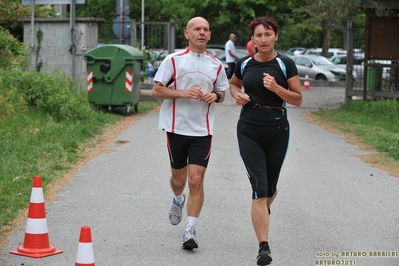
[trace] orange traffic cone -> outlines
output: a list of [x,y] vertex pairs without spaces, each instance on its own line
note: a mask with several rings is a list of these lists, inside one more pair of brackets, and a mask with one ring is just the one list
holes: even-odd
[[312,89],[310,87],[309,77],[307,73],[305,76],[304,86],[303,88],[304,90],[308,90]]
[[9,252],[12,254],[26,256],[35,258],[39,258],[43,257],[57,254],[62,253],[62,250],[58,250],[50,245],[47,224],[45,206],[42,185],[42,181],[40,176],[34,176],[31,195],[25,234],[24,240],[24,244],[16,249]]
[[89,226],[82,226],[81,228],[79,242],[76,260],[75,266],[95,266],[93,249],[91,233],[91,230]]

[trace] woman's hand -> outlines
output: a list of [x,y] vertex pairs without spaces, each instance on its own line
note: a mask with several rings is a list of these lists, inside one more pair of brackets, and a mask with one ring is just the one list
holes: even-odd
[[241,92],[240,92],[236,94],[235,100],[237,105],[242,106],[246,105],[250,100],[250,98],[248,94]]
[[264,73],[263,82],[264,87],[273,92],[277,92],[275,91],[278,90],[278,86],[273,76],[270,75],[266,73]]

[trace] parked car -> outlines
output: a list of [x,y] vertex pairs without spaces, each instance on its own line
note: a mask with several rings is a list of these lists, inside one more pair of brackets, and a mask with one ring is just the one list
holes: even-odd
[[[224,51],[225,49],[225,44],[207,44],[207,49],[220,49]],[[246,50],[246,47],[240,46],[235,46],[236,50],[238,49],[242,50]]]
[[207,44],[207,49],[220,49],[224,51],[225,47],[225,45],[223,44]]
[[[222,63],[226,71],[228,70],[228,66],[226,62],[226,53],[227,52],[223,51],[217,57]],[[248,55],[246,49],[237,49],[236,47],[236,53],[237,57],[241,58]]]
[[289,48],[287,51],[287,53],[291,55],[291,56],[294,55],[294,51],[299,50],[300,54],[304,54],[306,52],[307,48],[303,47],[292,47],[294,48]]
[[[389,67],[384,67],[382,68],[383,69],[379,68],[379,72],[382,78],[382,79],[389,80],[391,76],[390,75],[391,68]],[[369,64],[373,63],[376,64],[384,64],[388,65],[392,64],[392,61],[388,60],[371,60],[370,59]]]
[[282,55],[289,57],[290,57],[294,56],[286,51],[279,50],[275,50],[275,52],[280,53],[278,54]]
[[[344,55],[337,55],[330,58],[330,61],[337,65],[346,65],[347,63],[347,56],[346,54]],[[353,54],[353,64],[355,65],[359,65],[363,64],[364,60],[364,56],[360,55]]]
[[156,58],[153,64],[154,70],[154,75],[155,75],[160,65],[165,58],[169,53],[168,50],[163,50],[165,51],[160,52]]
[[[169,53],[169,51],[167,50],[165,50],[160,53],[159,54],[155,61],[153,65],[154,69],[154,77],[159,67],[162,62],[166,57]],[[175,49],[174,51],[176,52],[184,50],[185,49]]]
[[[347,51],[341,48],[329,48],[328,51],[328,58],[332,58],[333,56],[342,55],[346,55],[347,53]],[[304,54],[307,55],[321,55],[322,53],[322,48],[313,48],[311,49],[307,49]]]
[[297,67],[299,73],[300,79],[305,79],[307,73],[310,79],[317,80],[336,81],[340,81],[345,80],[346,76],[346,70],[342,68],[335,65],[325,57],[318,55],[301,55],[297,56],[292,57]]
[[147,62],[146,70],[147,76],[148,77],[153,77],[155,73],[153,65],[148,61]]
[[[355,53],[353,56],[353,69],[356,73],[356,76],[354,76],[355,81],[356,80],[361,81],[363,80],[364,72],[364,54],[362,53]],[[345,55],[338,55],[340,56],[335,56],[330,59],[334,64],[343,68],[346,69],[347,60],[347,56]],[[378,71],[379,75],[384,79],[389,79],[390,68],[388,67],[384,67]],[[373,60],[368,63],[385,64],[391,64],[391,61],[387,60]]]
[[[355,80],[359,80],[363,78],[364,66],[364,55],[360,55],[354,54],[353,57],[353,67],[352,65],[353,71],[353,77]],[[347,55],[337,55],[330,58],[331,62],[336,65],[346,70],[347,62]]]
[[161,52],[166,51],[162,49],[152,49],[154,50],[149,50],[148,53],[148,60],[151,60],[149,61],[154,62]]
[[207,48],[206,51],[211,55],[215,57],[219,56],[223,51],[224,53],[224,50],[219,48]]

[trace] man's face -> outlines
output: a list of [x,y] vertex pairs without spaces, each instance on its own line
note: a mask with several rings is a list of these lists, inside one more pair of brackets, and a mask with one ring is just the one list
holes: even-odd
[[188,39],[189,43],[189,46],[194,48],[205,49],[206,47],[207,42],[210,40],[211,34],[208,22],[204,19],[200,18],[196,18],[189,23],[188,28],[184,31],[186,39]]
[[235,42],[236,42],[237,38],[237,36],[235,35],[232,36],[232,41]]

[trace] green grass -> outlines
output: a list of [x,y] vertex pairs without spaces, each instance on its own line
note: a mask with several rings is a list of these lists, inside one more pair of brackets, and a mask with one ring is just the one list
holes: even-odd
[[388,156],[397,160],[399,166],[399,102],[395,100],[377,100],[373,101],[356,101],[350,105],[341,105],[340,108],[331,110],[320,110],[313,113],[314,114],[325,123],[330,123],[332,127],[346,133],[354,135],[365,145],[380,152],[384,153]]
[[[123,108],[117,108],[114,113],[100,111],[91,107],[88,101],[88,96],[85,91],[81,92],[76,89],[79,81],[71,79],[69,75],[60,71],[48,72],[25,71],[30,59],[24,55],[27,47],[10,37],[10,33],[0,27],[0,183],[0,247],[6,239],[7,234],[12,231],[14,222],[29,205],[32,188],[33,176],[38,175],[42,177],[43,190],[50,186],[56,186],[87,154],[87,150],[97,144],[100,135],[107,129],[123,119]],[[130,114],[134,116],[139,115],[159,107],[159,102],[140,102],[137,114]]]
[[[60,121],[51,116],[44,112],[30,109],[1,117],[0,118],[0,236],[1,240],[8,231],[7,226],[15,219],[20,211],[28,207],[31,193],[33,177],[39,174],[42,178],[44,192],[49,184],[56,182],[75,166],[85,155],[85,149],[96,144],[93,139],[103,133],[106,128],[122,120],[123,116],[117,113],[94,111],[90,118],[90,122],[66,119]],[[131,116],[139,115],[155,109],[160,105],[155,102],[139,102],[139,114],[132,113]]]

